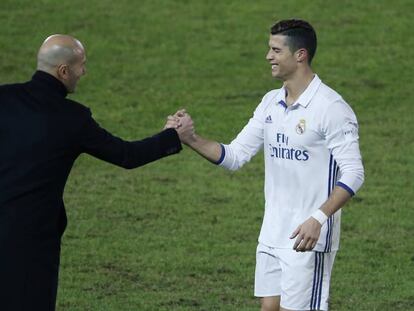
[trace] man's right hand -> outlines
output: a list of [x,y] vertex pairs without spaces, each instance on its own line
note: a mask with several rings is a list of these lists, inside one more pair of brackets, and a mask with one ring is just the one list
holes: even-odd
[[176,129],[180,138],[181,142],[187,145],[192,149],[213,163],[217,163],[222,156],[223,151],[223,147],[218,142],[206,139],[196,134],[194,128],[194,124],[192,120],[190,115],[183,109],[179,110],[173,115],[168,116],[167,121],[166,127],[170,127]]
[[171,115],[167,117],[167,122],[165,128],[175,128],[177,132],[182,143],[187,144],[194,140],[195,131],[193,122],[191,117],[184,109],[177,111],[172,117]]
[[180,126],[176,129],[180,138],[181,142],[188,145],[189,144],[195,139],[195,132],[193,120],[189,114],[185,113],[182,117],[179,117],[179,122]]

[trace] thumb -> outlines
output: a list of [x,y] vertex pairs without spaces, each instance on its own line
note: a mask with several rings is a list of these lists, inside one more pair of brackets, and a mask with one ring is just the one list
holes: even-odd
[[299,234],[300,230],[300,225],[292,234],[290,237],[290,239],[293,239],[294,238]]
[[176,116],[181,117],[182,117],[186,114],[186,110],[185,109],[181,109],[182,110],[178,110],[176,113]]

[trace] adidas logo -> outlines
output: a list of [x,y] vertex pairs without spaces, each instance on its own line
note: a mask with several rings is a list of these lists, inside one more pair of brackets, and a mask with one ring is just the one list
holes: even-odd
[[265,120],[265,123],[272,123],[272,120],[271,115],[268,115]]

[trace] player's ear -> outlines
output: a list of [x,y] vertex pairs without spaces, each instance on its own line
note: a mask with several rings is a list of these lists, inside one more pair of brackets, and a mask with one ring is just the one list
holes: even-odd
[[298,49],[295,53],[296,58],[298,63],[306,62],[308,57],[308,53],[306,49],[302,48],[300,49]]

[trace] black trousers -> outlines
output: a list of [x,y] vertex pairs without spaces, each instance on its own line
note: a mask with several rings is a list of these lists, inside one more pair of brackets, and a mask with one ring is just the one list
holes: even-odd
[[55,311],[58,282],[60,244],[46,247],[43,243],[38,249],[32,245],[22,245],[18,243],[12,247],[1,247],[0,252],[0,311]]

